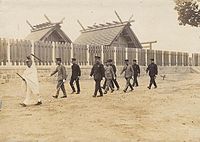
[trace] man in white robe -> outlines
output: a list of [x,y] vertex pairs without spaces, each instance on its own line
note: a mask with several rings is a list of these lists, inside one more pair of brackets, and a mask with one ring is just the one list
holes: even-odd
[[31,94],[36,95],[37,95],[38,99],[37,103],[34,105],[40,105],[42,104],[41,97],[39,93],[39,83],[38,79],[37,70],[35,66],[35,65],[34,61],[33,63],[30,57],[27,57],[26,64],[27,62],[27,66],[26,69],[23,74],[22,76],[24,83],[25,81],[26,88],[25,86],[26,90],[26,96],[24,101],[22,102],[24,103],[19,103],[23,106],[26,107],[27,105],[31,105],[32,103],[31,98]]

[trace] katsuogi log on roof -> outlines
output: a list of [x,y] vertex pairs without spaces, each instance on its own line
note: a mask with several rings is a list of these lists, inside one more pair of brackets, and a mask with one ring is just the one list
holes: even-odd
[[52,23],[49,18],[45,15],[45,17],[47,20],[47,22],[32,26],[27,20],[27,22],[31,28],[31,33],[25,38],[26,40],[41,41],[50,41],[59,42],[70,43],[72,42],[68,36],[61,30],[61,28],[60,24],[62,24],[64,19],[63,18],[60,22],[54,23]]
[[142,48],[142,47],[138,39],[130,27],[133,20],[129,19],[129,21],[122,21],[120,18],[120,21],[107,22],[106,24],[102,24],[96,25],[96,24],[92,26],[86,26],[89,28],[85,28],[81,25],[82,28],[81,33],[81,34],[75,41],[76,44],[96,45],[101,45],[112,46],[121,47],[138,48]]

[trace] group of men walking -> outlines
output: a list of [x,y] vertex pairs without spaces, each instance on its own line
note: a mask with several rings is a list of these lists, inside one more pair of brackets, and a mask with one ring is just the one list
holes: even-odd
[[[116,67],[113,63],[112,59],[108,59],[105,63],[105,67],[101,62],[101,58],[99,56],[95,56],[95,63],[92,68],[90,74],[91,78],[93,76],[95,83],[95,87],[93,97],[102,97],[104,93],[106,95],[109,90],[111,90],[111,94],[113,92],[115,87],[118,91],[120,87],[117,81],[117,73]],[[26,87],[26,95],[25,99],[21,105],[25,107],[25,106],[29,105],[30,97],[30,93],[38,95],[38,100],[36,104],[34,105],[40,105],[42,104],[41,97],[39,94],[39,85],[37,73],[37,70],[35,66],[30,57],[27,57],[26,64],[27,62],[27,67],[24,73],[21,77],[25,83]],[[122,75],[124,72],[124,78],[126,79],[126,83],[125,87],[123,91],[126,92],[130,86],[130,91],[134,90],[133,86],[134,87],[135,87],[139,86],[137,78],[140,76],[140,68],[136,60],[133,60],[133,64],[130,64],[129,60],[127,59],[126,58],[124,66],[121,72]],[[65,66],[61,64],[61,58],[56,58],[57,66],[54,72],[53,72],[49,75],[52,76],[57,73],[57,81],[56,94],[52,96],[57,99],[61,88],[63,95],[61,98],[67,98],[67,95],[64,84],[66,82],[67,76],[66,70]],[[76,59],[72,57],[72,67],[71,65],[72,72],[70,80],[70,85],[72,89],[72,94],[77,93],[75,94],[80,94],[80,86],[79,79],[80,81],[81,71],[80,66],[76,63]],[[154,62],[154,59],[151,59],[151,64],[149,64],[146,70],[147,74],[149,72],[150,79],[150,83],[149,84],[148,89],[151,89],[152,83],[157,89],[157,85],[155,81],[156,76],[158,73],[157,66]],[[101,82],[104,77],[105,79],[103,86],[101,88]],[[76,84],[77,90],[75,89],[74,84]],[[131,85],[131,83],[132,78],[133,79],[133,83]],[[99,91],[100,95],[96,96]],[[104,92],[103,91],[102,89],[104,89]]]

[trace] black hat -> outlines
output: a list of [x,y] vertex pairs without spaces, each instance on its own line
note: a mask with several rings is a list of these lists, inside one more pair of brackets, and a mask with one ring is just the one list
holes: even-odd
[[109,62],[110,62],[114,61],[111,59],[106,60]]
[[61,58],[56,58],[56,61],[61,61]]
[[154,61],[153,57],[152,59],[149,60]]
[[138,60],[134,59],[133,61],[136,62]]
[[76,58],[72,58],[72,61],[76,61]]
[[95,58],[96,59],[100,59],[101,57],[96,55]]
[[125,59],[125,61],[130,61],[127,59]]

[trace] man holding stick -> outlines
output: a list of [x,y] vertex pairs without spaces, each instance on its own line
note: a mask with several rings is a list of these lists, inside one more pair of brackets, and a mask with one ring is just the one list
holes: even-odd
[[52,76],[57,73],[58,73],[57,82],[58,80],[57,86],[57,90],[56,95],[52,96],[55,98],[58,98],[59,93],[60,89],[62,90],[63,94],[64,95],[60,98],[67,98],[67,96],[64,84],[66,80],[67,76],[66,72],[66,68],[61,64],[61,58],[56,58],[57,63],[58,65],[56,69],[50,76]]
[[21,102],[20,105],[24,106],[22,107],[26,107],[26,106],[31,104],[31,97],[30,95],[31,93],[38,96],[38,102],[34,105],[40,105],[42,104],[41,97],[39,93],[39,84],[38,79],[37,70],[35,66],[34,61],[33,63],[30,56],[28,56],[26,61],[27,67],[22,76],[21,77],[18,73],[18,77],[19,76],[22,78],[25,83],[26,87],[26,95],[25,99],[22,104]]

